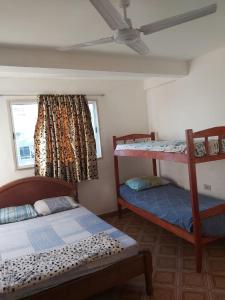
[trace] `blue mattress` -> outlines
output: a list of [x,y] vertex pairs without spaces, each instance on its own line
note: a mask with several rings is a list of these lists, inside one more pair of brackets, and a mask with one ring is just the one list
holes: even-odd
[[[125,200],[135,206],[144,209],[144,210],[152,213],[161,219],[178,226],[190,232],[193,232],[193,226],[192,211],[189,191],[182,189],[171,184],[140,191],[133,190],[124,184],[120,188],[120,196]],[[225,236],[225,214],[217,216],[214,216],[203,220],[201,227],[202,235],[207,236]],[[224,204],[225,200],[218,199],[203,195],[199,195],[199,209],[202,211],[220,204]]]

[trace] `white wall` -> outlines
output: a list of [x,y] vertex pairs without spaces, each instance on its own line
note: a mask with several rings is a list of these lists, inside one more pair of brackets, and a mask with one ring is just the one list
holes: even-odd
[[[33,79],[19,78],[12,79],[8,78],[0,78],[0,93],[22,94],[57,93],[90,93],[88,94],[104,93],[105,97],[99,97],[98,104],[101,137],[103,158],[98,160],[99,172],[99,180],[96,180],[79,184],[80,201],[85,206],[96,213],[110,212],[116,209],[113,161],[112,135],[121,135],[136,132],[148,132],[148,125],[146,99],[142,81],[114,80],[97,80],[91,79],[87,80],[83,79],[75,80],[67,79],[43,79],[37,78]],[[7,97],[1,97],[0,102],[0,186],[15,179],[33,175],[33,170],[16,171],[13,159],[12,144],[10,133]],[[146,163],[144,160],[135,161],[133,158],[131,164],[129,159],[123,159],[123,178],[139,174],[146,174],[150,169],[150,162]]]
[[[196,59],[191,63],[189,76],[185,78],[148,90],[148,106],[150,127],[157,132],[160,139],[184,139],[185,129],[191,128],[195,131],[211,127],[225,125],[225,48],[218,50]],[[225,199],[225,161],[218,161],[216,162],[206,163],[198,166],[198,180],[199,190],[203,192],[203,183],[212,184],[212,189],[211,194]],[[162,174],[174,179],[182,186],[188,188],[188,176],[186,166],[167,162],[161,162],[161,170]]]

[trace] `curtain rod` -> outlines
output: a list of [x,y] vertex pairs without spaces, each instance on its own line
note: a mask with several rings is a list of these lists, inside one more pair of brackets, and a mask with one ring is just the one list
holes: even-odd
[[[28,94],[0,94],[0,96],[18,97],[28,97],[26,96],[33,97],[37,97],[40,95]],[[103,97],[106,95],[104,94],[88,94],[80,93],[88,97]],[[71,94],[58,94],[61,95],[73,95]]]

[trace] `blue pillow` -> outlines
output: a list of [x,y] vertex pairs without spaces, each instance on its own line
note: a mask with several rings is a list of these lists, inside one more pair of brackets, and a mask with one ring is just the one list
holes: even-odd
[[0,210],[0,224],[3,224],[16,222],[28,219],[34,218],[38,216],[37,212],[35,211],[32,205],[28,204],[26,204],[26,205],[10,207],[2,208]]
[[132,178],[126,181],[125,184],[135,191],[139,191],[162,185],[164,185],[170,183],[166,180],[160,177],[154,176],[144,176],[142,177],[138,177]]

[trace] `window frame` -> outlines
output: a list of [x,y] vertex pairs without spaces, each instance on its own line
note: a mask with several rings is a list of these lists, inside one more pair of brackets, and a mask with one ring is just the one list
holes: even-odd
[[[96,157],[98,158],[96,159],[101,159],[103,158],[102,154],[102,150],[101,135],[100,129],[99,116],[98,104],[98,100],[89,98],[90,97],[87,97],[88,105],[89,103],[94,105],[95,109],[94,110],[94,117],[97,122],[96,126],[97,127],[93,128],[94,132],[94,134],[98,133],[99,145],[99,156]],[[97,147],[97,142],[96,144],[96,149]],[[96,154],[97,155],[97,152]]]
[[31,99],[27,99],[24,97],[23,99],[13,100],[9,100],[9,111],[10,117],[9,115],[10,121],[10,130],[13,152],[13,157],[16,170],[21,170],[34,169],[35,165],[33,164],[28,165],[20,166],[18,162],[17,150],[16,149],[15,126],[14,120],[13,116],[12,105],[20,105],[33,104],[37,104],[37,100]]
[[[38,106],[38,100],[30,97],[29,98],[20,96],[22,97],[18,97],[18,99],[13,98],[8,100],[8,104],[9,120],[10,126],[11,144],[13,152],[13,158],[16,171],[17,170],[25,170],[34,169],[35,165],[34,164],[22,166],[19,165],[16,147],[15,130],[15,124],[13,116],[12,105],[20,105],[33,104],[37,104]],[[94,110],[94,117],[96,121],[97,119],[97,127],[93,128],[94,129],[96,135],[96,128],[97,130],[99,142],[99,146],[98,150],[100,155],[96,157],[98,158],[96,159],[102,159],[102,150],[101,137],[99,121],[98,104],[98,100],[87,97],[88,104],[90,103],[94,105],[95,109]]]

